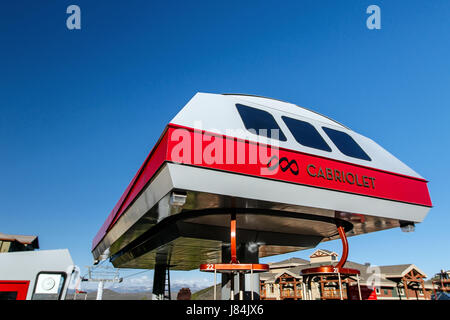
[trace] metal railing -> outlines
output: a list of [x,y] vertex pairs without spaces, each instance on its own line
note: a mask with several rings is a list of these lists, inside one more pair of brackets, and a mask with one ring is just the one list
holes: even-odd
[[296,292],[292,289],[281,289],[280,292],[280,297],[281,299],[292,298],[296,298],[301,299],[302,297],[302,291],[299,289],[296,290]]
[[[321,293],[321,298],[324,299],[341,299],[340,293],[339,289],[324,289]],[[347,294],[345,290],[343,290],[342,295],[342,299],[347,299]]]

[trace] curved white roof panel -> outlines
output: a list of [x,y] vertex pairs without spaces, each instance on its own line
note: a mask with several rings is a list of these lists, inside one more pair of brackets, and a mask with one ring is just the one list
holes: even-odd
[[[197,93],[173,119],[170,123],[182,126],[225,135],[231,131],[234,137],[250,140],[258,141],[258,136],[247,131],[235,104],[240,104],[265,111],[271,113],[288,141],[271,141],[277,143],[279,147],[342,161],[417,178],[424,179],[420,175],[372,140],[351,130],[338,122],[312,111],[293,104],[268,98],[244,95],[228,95],[204,93]],[[285,116],[307,122],[314,126],[331,149],[331,152],[305,146],[297,142],[281,117]],[[354,158],[343,154],[324,131],[323,127],[331,128],[349,134],[371,159],[370,161]]]

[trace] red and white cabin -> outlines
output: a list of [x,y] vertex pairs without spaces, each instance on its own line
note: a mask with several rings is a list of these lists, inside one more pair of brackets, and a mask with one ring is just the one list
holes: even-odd
[[352,236],[422,222],[432,205],[425,179],[372,140],[325,116],[293,104],[268,98],[246,95],[197,93],[167,126],[156,144],[95,237],[92,247],[94,259],[109,257],[114,265],[121,268],[151,268],[160,263],[171,265],[174,270],[195,270],[200,263],[216,263],[221,261],[221,250],[229,241],[229,213],[236,212],[238,228],[237,234],[238,242],[253,244],[261,257],[314,247],[322,241],[337,239],[336,222],[346,226],[347,236]]

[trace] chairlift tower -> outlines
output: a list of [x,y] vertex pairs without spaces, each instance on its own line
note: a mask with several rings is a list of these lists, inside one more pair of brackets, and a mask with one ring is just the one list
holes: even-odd
[[114,283],[121,283],[123,280],[123,278],[119,276],[119,269],[114,268],[106,266],[102,267],[103,266],[87,266],[88,270],[88,278],[84,281],[94,282],[98,282],[97,296],[95,300],[102,300],[104,285],[105,282]]

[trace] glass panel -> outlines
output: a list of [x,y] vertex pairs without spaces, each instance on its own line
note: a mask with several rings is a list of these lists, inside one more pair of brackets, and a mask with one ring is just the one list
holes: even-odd
[[18,292],[14,291],[2,291],[4,292],[0,292],[0,300],[16,300]]
[[[285,136],[279,127],[276,121],[272,115],[268,112],[258,109],[239,104],[236,104],[236,107],[240,115],[247,130],[251,131],[255,130],[257,134],[270,138],[275,139],[282,141],[286,141],[287,140]],[[272,130],[278,130],[278,137],[275,135],[272,136]]]
[[282,118],[293,135],[297,142],[305,146],[321,150],[330,152],[331,149],[319,133],[314,126],[307,122],[283,116]]
[[342,153],[348,156],[364,160],[371,161],[371,159],[362,149],[351,136],[344,132],[325,127],[322,127],[325,132]]

